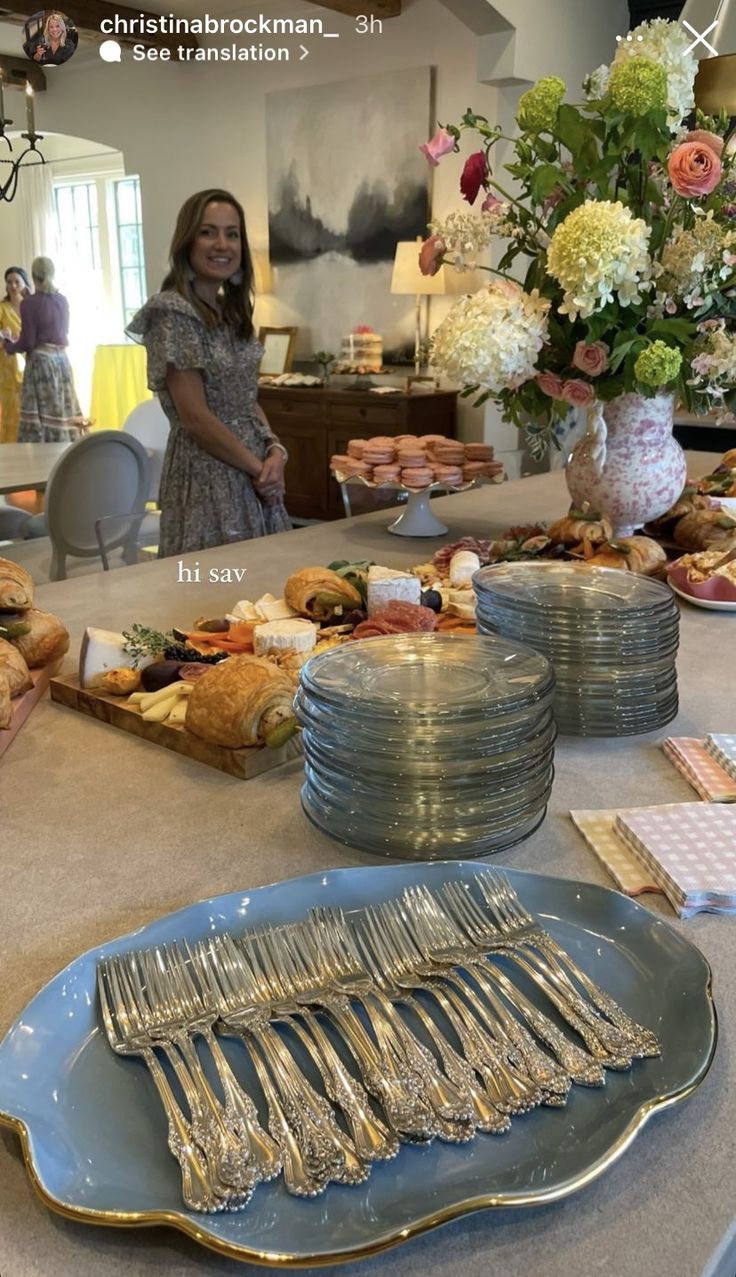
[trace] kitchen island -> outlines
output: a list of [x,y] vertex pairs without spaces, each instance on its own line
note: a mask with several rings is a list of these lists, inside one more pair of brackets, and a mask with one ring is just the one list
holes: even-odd
[[[244,783],[44,700],[0,763],[2,893],[0,897],[0,1037],[41,986],[82,951],[198,899],[338,866],[384,863],[331,842],[311,826],[299,807],[301,765],[298,760]],[[479,1270],[500,1277],[590,1277],[597,1272],[632,1277],[732,1277],[736,1267],[736,1202],[733,1191],[733,1132],[736,1128],[736,1079],[730,1046],[736,1010],[736,919],[704,914],[680,924],[662,897],[649,895],[642,901],[699,946],[712,966],[721,1037],[712,1068],[701,1087],[685,1102],[654,1116],[624,1155],[595,1182],[557,1205],[471,1215],[367,1262],[361,1271],[382,1277],[470,1277]],[[567,507],[563,476],[556,473],[437,500],[437,512],[451,529],[444,541],[418,541],[389,535],[387,512],[41,587],[36,604],[59,614],[72,634],[67,670],[73,669],[85,625],[124,630],[135,621],[163,629],[227,611],[237,599],[280,592],[287,574],[301,566],[366,557],[395,568],[428,560],[440,544],[463,535],[496,536],[510,525],[557,517]],[[569,820],[570,808],[630,806],[693,800],[695,794],[665,758],[657,742],[669,734],[693,736],[736,730],[736,701],[732,689],[736,614],[702,611],[683,603],[679,662],[680,714],[668,728],[650,736],[611,740],[559,740],[555,783],[547,819],[533,837],[499,857],[513,868],[612,885]],[[207,1251],[170,1229],[129,1231],[88,1227],[53,1215],[33,1193],[14,1134],[0,1129],[0,1275],[6,1277],[183,1277],[203,1273],[232,1277],[248,1268]],[[705,473],[715,459],[695,456],[691,473]]]

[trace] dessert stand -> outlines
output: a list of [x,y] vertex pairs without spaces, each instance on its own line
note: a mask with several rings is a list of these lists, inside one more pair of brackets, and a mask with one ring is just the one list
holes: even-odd
[[456,493],[468,491],[484,484],[504,481],[500,475],[498,481],[483,475],[457,486],[451,486],[439,481],[434,482],[421,489],[410,488],[400,482],[392,481],[377,484],[358,475],[346,475],[342,472],[332,471],[334,476],[340,485],[346,516],[352,516],[347,488],[350,484],[361,484],[367,488],[385,491],[393,490],[406,494],[407,498],[404,508],[387,530],[396,535],[411,537],[439,537],[448,533],[448,527],[437,518],[430,508],[430,497],[433,492]]

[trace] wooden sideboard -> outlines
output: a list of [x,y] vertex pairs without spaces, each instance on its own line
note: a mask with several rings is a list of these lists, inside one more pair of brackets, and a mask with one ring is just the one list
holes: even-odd
[[[334,454],[346,453],[349,439],[379,435],[394,436],[405,433],[419,435],[433,433],[454,437],[456,425],[457,393],[451,390],[428,393],[379,395],[369,391],[320,388],[260,387],[259,401],[273,429],[289,453],[286,469],[286,506],[292,517],[308,519],[336,519],[344,516],[339,486],[329,472],[329,459]],[[362,494],[367,508],[375,508],[377,493],[355,487],[354,513],[363,511]],[[388,504],[395,503],[395,493],[389,497]]]

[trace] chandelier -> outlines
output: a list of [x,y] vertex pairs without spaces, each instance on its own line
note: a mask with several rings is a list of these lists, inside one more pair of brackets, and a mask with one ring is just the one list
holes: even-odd
[[5,129],[11,127],[14,122],[5,116],[2,72],[0,75],[0,141],[5,142],[12,158],[6,158],[0,153],[0,201],[10,202],[15,198],[21,168],[46,163],[45,158],[36,144],[44,138],[35,132],[34,100],[34,92],[30,83],[26,81],[26,132],[21,134],[21,139],[28,144],[15,157],[13,143],[6,135]]

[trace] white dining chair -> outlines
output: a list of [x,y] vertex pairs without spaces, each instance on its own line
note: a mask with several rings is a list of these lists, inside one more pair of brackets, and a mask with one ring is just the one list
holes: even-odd
[[146,503],[150,487],[151,463],[145,447],[132,435],[116,430],[93,433],[73,444],[56,463],[47,483],[45,519],[52,546],[51,581],[66,579],[66,556],[86,558],[101,556],[106,567],[109,551],[120,548],[125,564],[135,563],[138,557],[137,538],[146,510]]
[[158,399],[154,398],[143,402],[135,407],[123,423],[123,431],[137,439],[148,452],[151,462],[151,470],[149,491],[147,499],[157,503],[163,462],[169,435],[169,422]]

